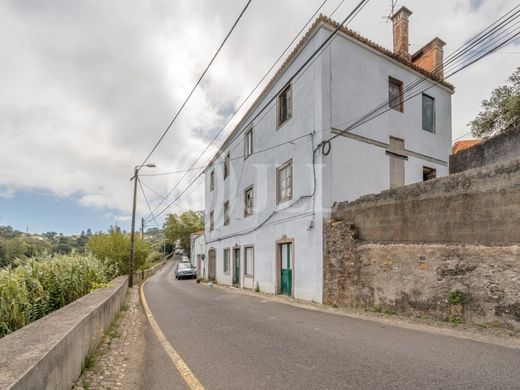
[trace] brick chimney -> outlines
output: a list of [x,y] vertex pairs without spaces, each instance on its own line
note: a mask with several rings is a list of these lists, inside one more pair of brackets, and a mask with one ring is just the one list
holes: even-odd
[[408,27],[409,22],[408,19],[412,12],[407,8],[403,6],[391,17],[393,24],[393,47],[394,53],[403,59],[407,61],[411,61],[411,56],[409,52]]
[[416,52],[412,57],[412,62],[416,65],[424,69],[429,72],[435,74],[440,80],[444,79],[443,64],[443,48],[446,43],[437,37],[431,41]]

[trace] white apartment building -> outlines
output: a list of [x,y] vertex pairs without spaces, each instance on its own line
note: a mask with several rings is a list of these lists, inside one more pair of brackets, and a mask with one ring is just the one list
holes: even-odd
[[[448,174],[448,162],[451,146],[451,96],[454,88],[444,81],[442,67],[444,42],[436,38],[412,55],[408,51],[408,18],[412,13],[404,6],[393,16],[394,50],[390,51],[343,27],[330,44],[295,77],[293,75],[339,24],[325,17],[319,17],[224,143],[205,169],[205,234],[208,278],[219,283],[322,302],[323,278],[323,221],[328,218],[335,201],[356,200],[359,196]],[[382,114],[347,132],[340,132],[380,104]],[[417,95],[407,100],[407,86],[418,80],[423,80]]]

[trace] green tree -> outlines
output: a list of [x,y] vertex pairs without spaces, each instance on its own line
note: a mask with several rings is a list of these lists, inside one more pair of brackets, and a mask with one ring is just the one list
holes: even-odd
[[491,136],[498,133],[520,128],[520,67],[518,67],[514,73],[509,78],[505,85],[495,88],[492,92],[490,98],[482,101],[482,109],[474,120],[469,123],[473,136],[480,138]]
[[[130,236],[122,233],[118,228],[107,234],[98,233],[90,236],[88,243],[88,247],[94,256],[118,268],[119,274],[124,274],[128,273],[128,266],[130,250]],[[135,270],[140,269],[144,263],[150,251],[150,245],[143,241],[136,233],[135,248]]]
[[176,214],[169,214],[164,225],[164,232],[167,239],[172,243],[178,240],[180,240],[181,247],[190,255],[190,236],[191,234],[204,229],[204,219],[202,213],[189,210],[179,216]]

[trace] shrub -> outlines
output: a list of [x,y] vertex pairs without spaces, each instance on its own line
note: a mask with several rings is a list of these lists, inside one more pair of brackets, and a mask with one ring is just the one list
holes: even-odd
[[20,261],[17,267],[10,266],[0,270],[0,338],[60,308],[89,293],[95,288],[103,286],[117,274],[116,269],[91,256],[70,255],[72,256],[42,257]]
[[163,260],[163,254],[159,252],[155,251],[152,251],[148,256],[142,267],[143,270],[146,269],[150,268],[156,264]]
[[[120,275],[128,273],[128,266],[130,251],[130,236],[118,230],[114,230],[107,234],[95,234],[89,238],[88,247],[94,256],[116,267]],[[144,241],[136,234],[134,255],[135,259],[134,270],[140,270],[146,259],[150,251],[150,245]]]

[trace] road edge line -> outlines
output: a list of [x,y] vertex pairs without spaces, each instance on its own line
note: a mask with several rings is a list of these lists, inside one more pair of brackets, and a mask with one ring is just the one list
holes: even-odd
[[172,346],[169,342],[156,321],[147,303],[144,292],[144,286],[148,280],[145,280],[140,287],[141,302],[145,311],[146,316],[158,340],[170,359],[174,364],[177,370],[190,389],[195,390],[204,390],[204,387],[193,373],[188,366]]

